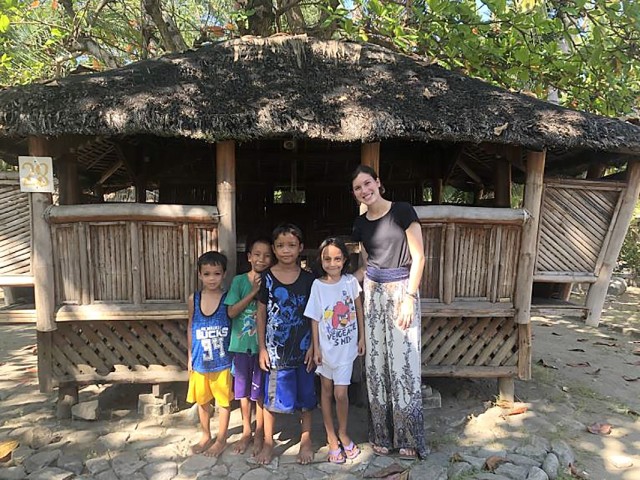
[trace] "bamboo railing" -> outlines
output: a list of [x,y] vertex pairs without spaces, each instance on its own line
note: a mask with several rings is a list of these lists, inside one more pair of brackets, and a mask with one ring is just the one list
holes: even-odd
[[187,298],[197,287],[197,257],[206,251],[218,248],[218,211],[216,207],[199,207],[172,205],[131,204],[52,206],[44,213],[50,227],[53,250],[53,266],[56,306],[49,326],[42,330],[39,348],[39,360],[44,373],[40,383],[43,390],[59,385],[97,382],[119,382],[158,383],[186,379],[186,342]]
[[528,362],[529,358],[520,358],[519,339],[522,329],[515,323],[516,307],[514,301],[523,227],[528,219],[528,213],[521,209],[515,209],[445,206],[415,207],[421,224],[425,251],[425,268],[421,286],[422,308],[423,374],[430,376],[505,377],[522,376],[520,362]]

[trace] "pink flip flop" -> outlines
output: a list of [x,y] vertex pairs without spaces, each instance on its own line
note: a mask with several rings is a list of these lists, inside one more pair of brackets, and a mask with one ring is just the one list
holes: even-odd
[[351,460],[356,458],[361,452],[361,451],[358,446],[353,441],[348,445],[343,447],[344,452],[347,458]]
[[342,449],[338,448],[334,450],[329,450],[328,458],[327,459],[330,463],[337,464],[343,464],[346,462],[346,458],[344,453]]

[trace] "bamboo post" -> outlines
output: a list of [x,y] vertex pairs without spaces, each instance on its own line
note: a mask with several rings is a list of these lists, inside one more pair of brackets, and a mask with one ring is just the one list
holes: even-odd
[[446,224],[445,231],[444,259],[443,272],[442,276],[443,278],[443,303],[447,304],[451,304],[455,297],[455,280],[454,275],[455,253],[455,240],[456,226],[452,223]]
[[[52,333],[56,328],[53,316],[55,304],[53,257],[53,251],[50,227],[45,218],[46,209],[51,205],[51,193],[30,193],[32,242],[31,265],[34,282],[34,292],[36,311],[36,323],[38,342],[38,373],[40,389],[44,393],[52,390]],[[29,154],[33,156],[48,156],[47,140],[42,137],[29,137]]]
[[523,208],[528,211],[531,217],[523,226],[520,251],[516,279],[516,291],[514,296],[515,322],[519,324],[518,331],[519,344],[518,373],[519,379],[528,380],[531,376],[531,341],[530,316],[533,279],[536,258],[538,229],[540,220],[545,160],[546,155],[545,151],[539,152],[529,151],[526,157],[526,169],[527,173]]
[[224,141],[216,143],[216,172],[217,194],[217,206],[221,215],[218,229],[218,240],[219,250],[226,255],[228,260],[226,280],[227,283],[235,276],[237,259],[236,230],[236,201],[235,194],[236,190],[235,171],[236,166],[235,151],[235,141]]
[[604,305],[605,299],[612,273],[629,226],[640,190],[640,161],[634,161],[628,163],[627,172],[627,185],[621,194],[622,198],[617,218],[614,224],[609,227],[612,229],[608,244],[602,247],[606,249],[600,270],[597,274],[597,281],[590,286],[587,296],[585,305],[588,309],[586,324],[590,326],[598,326]]
[[432,205],[439,205],[442,203],[443,189],[443,178],[434,178],[432,184]]

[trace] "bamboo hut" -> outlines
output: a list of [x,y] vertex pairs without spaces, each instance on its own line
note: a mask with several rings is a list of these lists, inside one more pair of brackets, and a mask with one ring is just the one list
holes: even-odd
[[[52,156],[60,191],[59,205],[52,205],[48,193],[29,193],[32,236],[31,270],[35,289],[36,310],[9,308],[0,311],[0,321],[35,321],[38,330],[40,386],[44,391],[58,386],[63,393],[89,382],[161,382],[186,379],[186,297],[196,286],[194,261],[199,253],[217,247],[230,258],[230,275],[242,257],[243,240],[284,220],[298,223],[307,235],[306,246],[312,250],[326,234],[349,235],[357,208],[348,189],[350,172],[361,162],[378,169],[390,199],[412,202],[420,216],[425,242],[426,263],[422,286],[424,376],[497,377],[503,396],[513,395],[513,378],[531,378],[531,309],[580,308],[591,325],[598,322],[609,278],[640,188],[640,128],[622,121],[570,110],[494,86],[376,46],[292,36],[267,38],[245,37],[100,73],[73,76],[41,84],[0,91],[0,153],[12,164],[18,155]],[[587,304],[577,307],[549,298],[543,306],[532,305],[533,287],[590,282]],[[102,203],[107,193],[134,186],[138,203]],[[602,178],[605,166],[627,166],[623,179]],[[523,203],[512,209],[512,183],[525,184]],[[450,187],[467,194],[463,206],[446,202]],[[149,189],[157,193],[158,203],[146,203]]]

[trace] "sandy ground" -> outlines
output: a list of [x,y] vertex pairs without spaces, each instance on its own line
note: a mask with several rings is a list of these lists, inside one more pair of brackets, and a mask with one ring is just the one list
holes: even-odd
[[[517,381],[516,398],[528,408],[524,414],[505,417],[495,405],[496,382],[491,380],[453,379],[431,379],[430,384],[442,393],[442,409],[428,412],[428,439],[434,451],[448,456],[473,444],[500,449],[533,436],[566,440],[574,449],[580,470],[588,473],[588,478],[598,480],[640,480],[640,334],[640,289],[631,287],[626,294],[608,301],[603,320],[598,328],[586,327],[580,319],[548,316],[533,318],[533,379],[527,382]],[[17,416],[38,416],[44,407],[49,413],[55,410],[55,394],[44,395],[37,392],[37,382],[34,328],[24,325],[0,326],[0,401],[10,390],[17,403],[0,410],[0,430],[6,431],[6,423]],[[113,416],[127,408],[134,411],[138,393],[149,392],[149,386],[89,386],[81,392],[81,399],[98,395],[105,414]],[[355,440],[366,441],[365,412],[354,407],[352,417]],[[612,425],[612,434],[604,436],[589,433],[585,427],[597,421]],[[319,413],[314,421],[318,432],[322,431]],[[322,435],[313,444],[321,447],[323,441]]]

